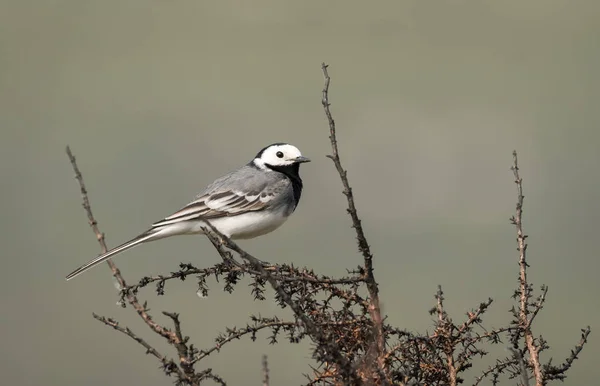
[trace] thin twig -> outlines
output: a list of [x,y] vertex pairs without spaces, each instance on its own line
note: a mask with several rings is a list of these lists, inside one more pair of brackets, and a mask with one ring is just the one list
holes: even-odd
[[359,251],[363,255],[365,267],[366,275],[365,279],[371,302],[369,309],[370,314],[374,324],[374,335],[377,351],[377,360],[378,370],[381,374],[385,374],[385,364],[383,359],[385,354],[385,338],[383,330],[383,320],[381,313],[379,298],[378,285],[374,277],[373,256],[362,227],[361,221],[358,215],[354,200],[353,192],[347,176],[347,172],[343,167],[341,161],[337,142],[335,122],[330,110],[329,93],[329,88],[331,79],[328,73],[328,65],[323,62],[321,67],[325,81],[322,93],[322,104],[328,121],[332,154],[328,156],[333,162],[337,170],[344,188],[343,194],[347,197],[348,212],[352,220],[353,228],[355,229]]
[[[192,385],[198,384],[193,381],[194,371],[185,365],[188,362],[187,351],[180,350],[182,341],[178,338],[177,334],[156,323],[148,313],[146,306],[141,304],[133,293],[127,293],[126,298],[128,302],[135,310],[149,328],[167,340],[177,348],[180,360],[185,375],[182,379]],[[108,250],[105,241],[104,235],[99,229],[98,224],[93,215],[86,187],[81,173],[76,162],[76,158],[72,153],[68,145],[66,151],[72,166],[75,173],[75,177],[79,183],[83,202],[83,206],[87,214],[89,223],[101,247],[102,254]],[[114,263],[109,259],[107,262],[120,286],[123,289],[128,287],[125,280]]]
[[463,323],[459,328],[458,332],[460,336],[464,331],[465,331],[472,325],[480,321],[480,317],[487,309],[492,303],[493,299],[489,298],[486,302],[481,303],[475,312],[468,312],[468,320]]
[[542,292],[540,296],[538,298],[534,306],[528,321],[528,327],[531,327],[532,324],[539,312],[543,307],[545,302],[548,290],[548,287],[544,285],[541,290]]
[[[164,283],[170,280],[177,279],[182,280],[189,276],[196,275],[202,275],[206,276],[213,275],[217,273],[221,274],[232,272],[247,273],[251,275],[260,275],[260,272],[253,269],[253,265],[246,263],[239,263],[232,259],[233,266],[225,268],[221,264],[206,268],[188,268],[166,275],[145,276],[137,283],[129,286],[121,291],[125,292],[132,291],[134,292],[155,282]],[[312,274],[309,272],[301,272],[297,270],[285,269],[281,266],[277,265],[263,265],[264,270],[270,273],[277,280],[283,282],[305,282],[332,285],[352,285],[356,283],[364,282],[364,278],[358,277],[331,278],[325,276]]]
[[262,364],[263,382],[263,386],[268,386],[270,385],[268,361],[267,359],[267,355],[263,355],[262,360]]
[[157,350],[127,327],[121,327],[117,321],[113,319],[104,317],[93,313],[94,318],[108,326],[128,336],[132,339],[137,342],[145,348],[146,348],[146,353],[155,356],[162,364],[166,374],[177,373],[181,379],[185,379],[185,375],[172,359],[168,359],[164,356],[160,354]]
[[517,364],[518,364],[518,360],[514,359],[506,359],[502,360],[497,360],[496,365],[490,366],[485,370],[484,370],[480,376],[476,377],[473,386],[477,386],[481,384],[482,381],[491,375],[492,376],[502,373],[506,369]]
[[550,363],[544,366],[544,372],[545,380],[555,380],[553,379],[563,380],[566,378],[565,374],[571,367],[576,359],[578,359],[578,356],[583,349],[584,345],[587,343],[589,335],[591,332],[590,326],[585,327],[587,328],[581,330],[581,337],[579,342],[571,352],[571,353],[564,363],[559,366],[554,366],[550,364]]
[[245,335],[252,334],[266,328],[270,328],[280,326],[294,326],[299,324],[297,322],[279,321],[272,322],[264,323],[256,326],[250,326],[246,328],[241,328],[236,332],[231,334],[216,344],[208,350],[203,350],[199,351],[197,356],[193,359],[192,364],[197,362],[203,359],[211,354],[216,351],[220,351],[221,348],[226,344],[234,340],[239,339]]
[[192,356],[190,350],[187,345],[188,337],[184,337],[181,330],[181,324],[179,318],[179,314],[175,313],[171,313],[163,311],[162,313],[172,319],[175,328],[174,334],[176,339],[171,339],[172,344],[176,347],[178,353],[180,358],[180,365],[186,374],[192,376],[195,372],[193,367]]
[[446,359],[446,365],[448,373],[449,383],[450,386],[457,386],[457,374],[458,370],[454,356],[455,343],[453,337],[454,326],[447,313],[444,308],[444,299],[442,287],[439,284],[436,296],[436,311],[438,318],[437,327],[433,337],[441,337],[443,342],[442,347],[441,347],[444,352]]
[[[106,253],[108,249],[105,242],[105,235],[99,229],[98,224],[93,215],[86,187],[81,173],[76,162],[76,158],[72,153],[69,146],[66,146],[66,152],[75,173],[75,177],[79,183],[82,200],[83,201],[82,205],[86,212],[88,218],[88,222],[94,233],[100,245],[102,253]],[[110,258],[107,262],[114,276],[118,282],[121,288],[126,288],[127,285],[119,270]]]
[[526,241],[527,235],[523,232],[522,218],[524,199],[522,181],[519,172],[517,152],[513,150],[513,164],[512,169],[514,176],[517,189],[517,200],[515,216],[511,219],[516,228],[517,236],[517,243],[519,254],[519,265],[520,269],[519,282],[519,324],[521,328],[529,354],[529,360],[532,364],[536,386],[543,386],[544,382],[544,378],[539,358],[539,353],[540,349],[536,343],[531,328],[529,318],[529,301],[531,297],[531,286],[528,282],[527,275],[528,264],[526,259],[527,245]]

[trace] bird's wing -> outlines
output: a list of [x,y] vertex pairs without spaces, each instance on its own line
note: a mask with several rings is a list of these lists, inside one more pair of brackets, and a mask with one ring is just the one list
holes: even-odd
[[230,216],[234,216],[249,212],[264,210],[270,203],[278,192],[265,186],[260,190],[256,190],[247,192],[236,190],[219,190],[204,194],[198,197],[180,210],[158,222],[151,224],[153,228],[180,222],[201,219],[212,219]]

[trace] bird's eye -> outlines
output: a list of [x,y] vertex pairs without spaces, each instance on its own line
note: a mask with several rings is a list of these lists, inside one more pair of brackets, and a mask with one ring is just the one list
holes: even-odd
[[276,156],[279,158],[281,158],[285,155],[280,151],[279,150],[276,154]]

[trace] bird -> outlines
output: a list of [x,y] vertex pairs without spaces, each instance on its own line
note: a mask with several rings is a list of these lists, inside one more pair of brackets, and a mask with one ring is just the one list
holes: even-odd
[[177,235],[204,234],[207,226],[207,221],[221,233],[231,239],[251,239],[271,232],[280,227],[296,209],[300,200],[303,188],[303,183],[299,173],[300,164],[310,162],[309,158],[303,156],[298,148],[288,143],[274,143],[261,149],[251,161],[242,167],[219,178],[209,185],[189,203],[169,216],[152,224],[149,229],[130,240],[104,253],[84,264],[66,276],[67,281],[79,275],[118,254],[141,244]]

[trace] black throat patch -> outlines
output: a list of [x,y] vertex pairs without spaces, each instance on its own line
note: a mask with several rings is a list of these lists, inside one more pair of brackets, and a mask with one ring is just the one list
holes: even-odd
[[294,198],[295,206],[297,206],[299,202],[301,196],[303,185],[302,181],[299,175],[299,171],[300,163],[295,163],[290,165],[280,166],[276,166],[265,163],[265,166],[272,170],[283,174],[289,178],[292,183],[293,193]]

